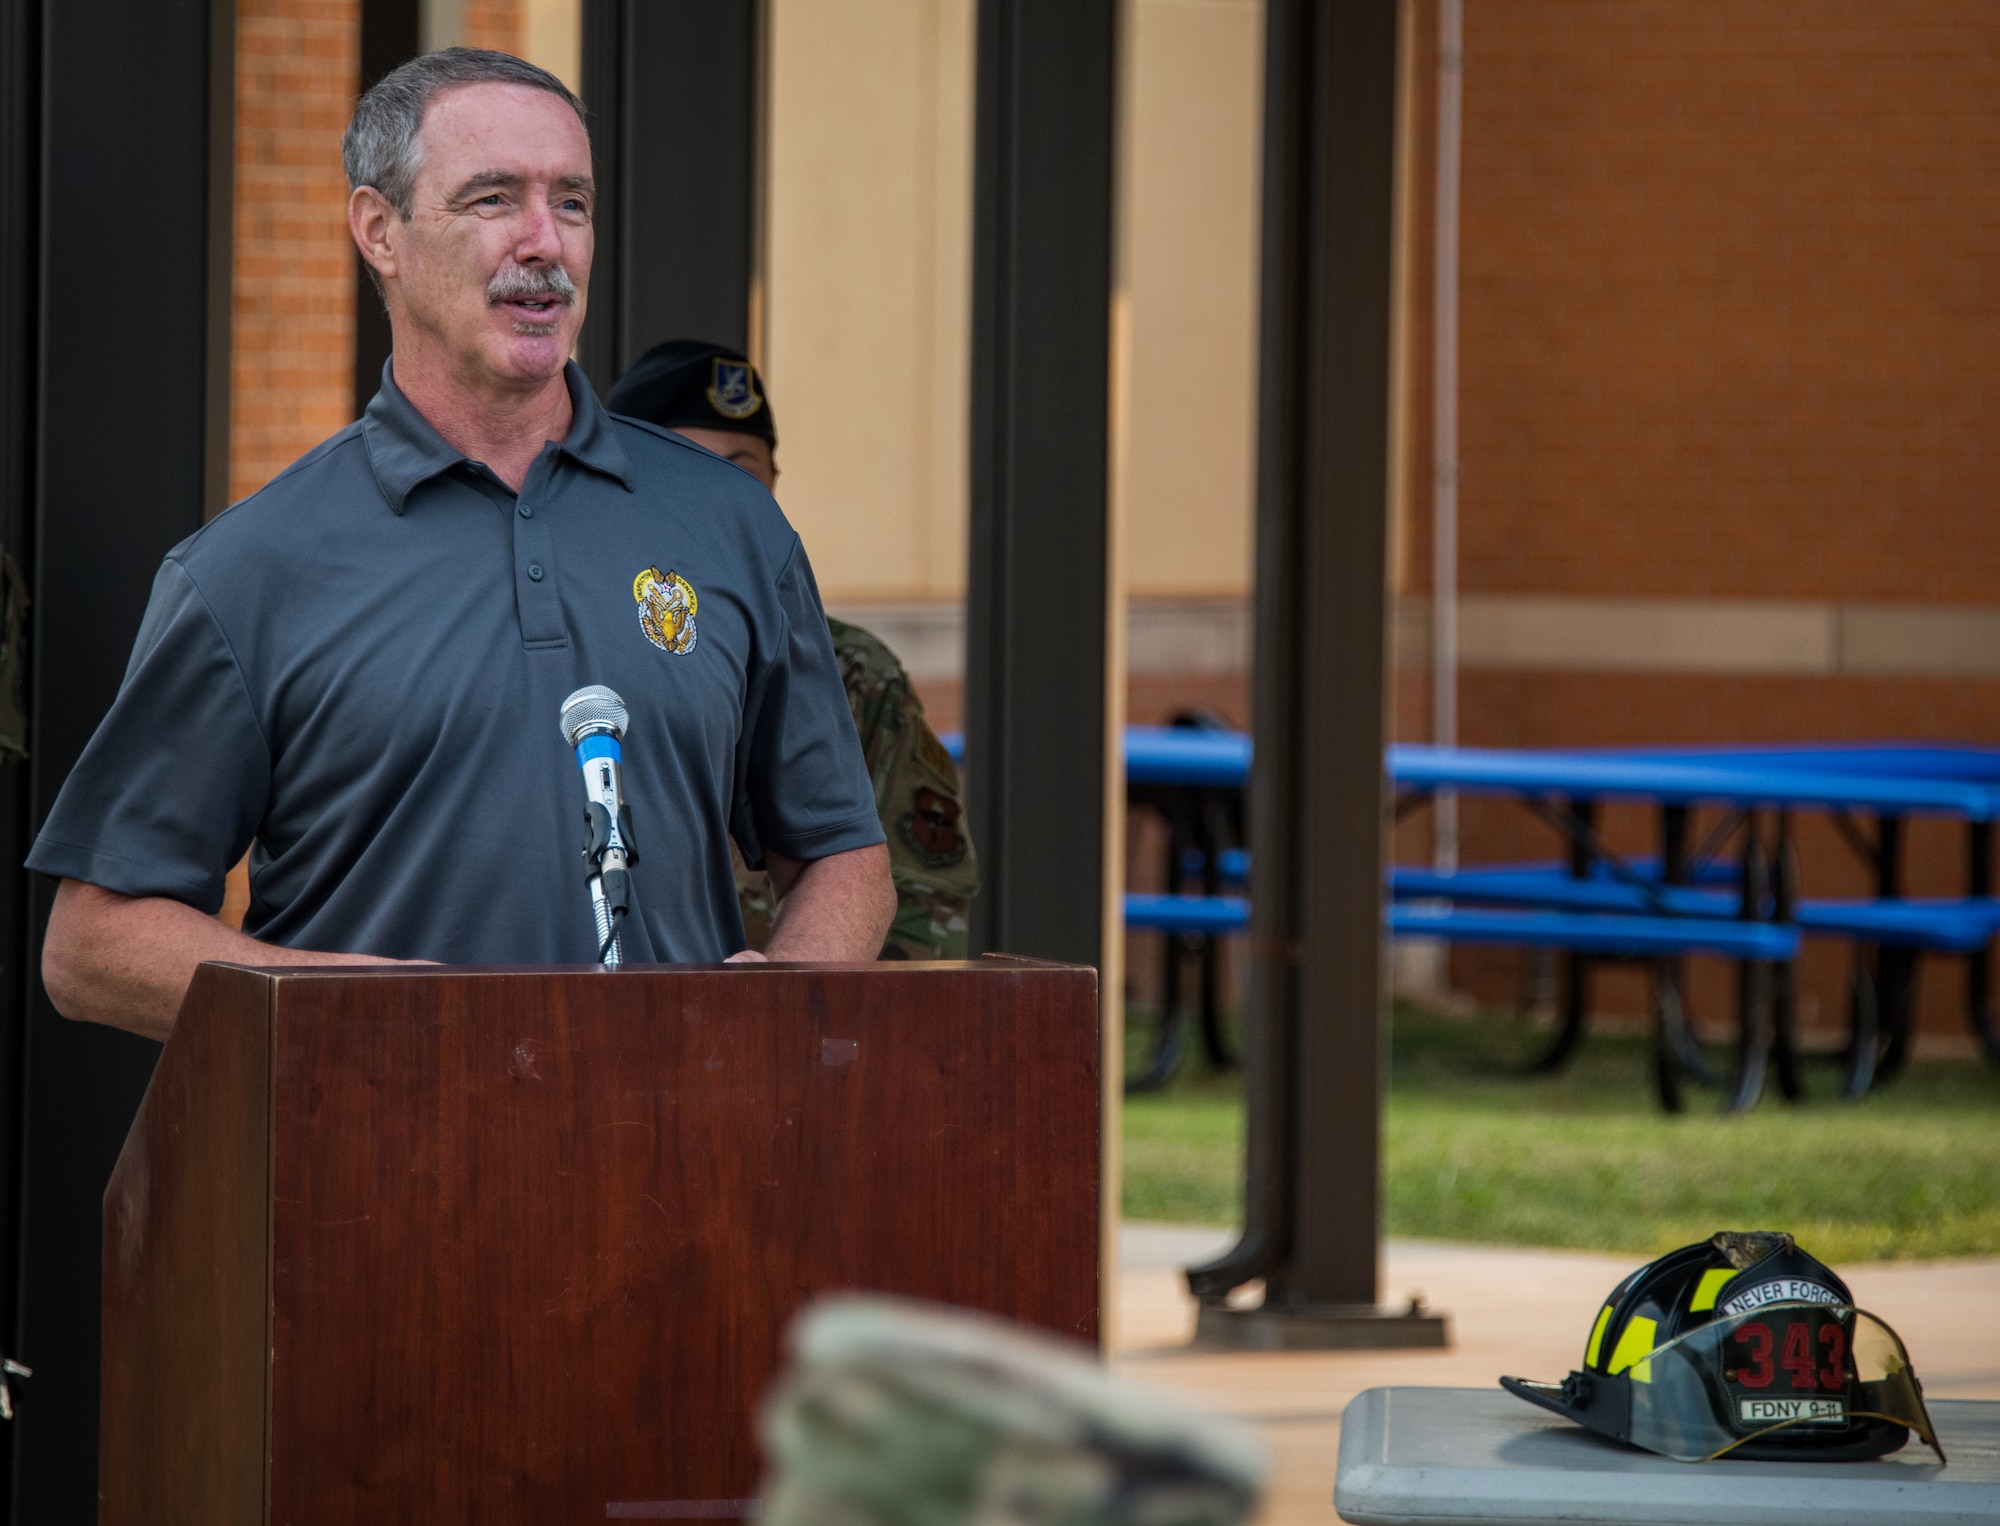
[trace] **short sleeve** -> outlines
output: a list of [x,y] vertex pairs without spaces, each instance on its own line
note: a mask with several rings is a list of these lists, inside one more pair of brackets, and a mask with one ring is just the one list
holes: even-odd
[[160,569],[119,695],[65,782],[26,863],[40,873],[84,881],[125,895],[171,897],[211,914],[222,906],[225,875],[250,844],[268,801],[271,776],[269,749],[231,646],[191,577],[171,559]]
[[761,646],[764,659],[750,677],[730,829],[749,864],[762,866],[767,849],[796,860],[813,860],[885,841],[853,718],[837,666],[823,608],[803,549],[796,544],[777,581],[778,627]]

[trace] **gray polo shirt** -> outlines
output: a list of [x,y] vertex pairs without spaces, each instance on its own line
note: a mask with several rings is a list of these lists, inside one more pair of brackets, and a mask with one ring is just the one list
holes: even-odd
[[388,379],[364,416],[170,552],[158,575],[120,694],[66,783],[27,862],[34,870],[216,911],[229,867],[251,848],[250,934],[286,946],[465,962],[590,962],[596,945],[582,859],[583,784],[557,726],[561,700],[581,684],[608,684],[628,703],[624,780],[640,854],[624,950],[632,962],[716,960],[743,947],[728,837],[756,864],[767,850],[807,860],[884,841],[806,553],[770,496],[750,475],[674,434],[606,412],[572,364],[573,430],[538,456],[519,495],[447,444]]

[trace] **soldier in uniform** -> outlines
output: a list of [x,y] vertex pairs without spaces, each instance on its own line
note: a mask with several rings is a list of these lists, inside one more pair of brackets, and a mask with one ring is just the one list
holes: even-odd
[[[968,955],[968,905],[977,890],[977,868],[956,767],[925,717],[921,702],[896,656],[882,641],[861,627],[829,617],[827,624],[888,840],[897,910],[880,958],[959,959]],[[653,347],[632,366],[605,400],[610,411],[668,428],[738,465],[775,491],[778,476],[775,425],[760,375],[744,356],[724,346],[695,340],[672,340]],[[767,875],[749,869],[737,858],[737,882],[748,947],[760,950],[770,935],[777,903]]]

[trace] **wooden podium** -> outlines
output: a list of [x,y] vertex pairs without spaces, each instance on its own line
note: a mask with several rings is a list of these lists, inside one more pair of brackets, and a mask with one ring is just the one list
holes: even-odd
[[754,1514],[761,1463],[753,1423],[793,1311],[819,1292],[872,1288],[984,1309],[1094,1342],[1098,1317],[1099,1093],[1095,974],[1086,969],[992,957],[974,964],[261,970],[210,964],[198,973],[105,1194],[101,1479],[103,1526],[310,1526],[743,1518]]

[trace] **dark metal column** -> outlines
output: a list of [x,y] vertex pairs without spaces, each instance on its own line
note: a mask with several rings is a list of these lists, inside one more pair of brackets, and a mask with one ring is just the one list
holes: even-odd
[[[41,9],[38,238],[38,352],[29,790],[32,821],[38,823],[117,690],[161,555],[202,523],[209,474],[227,467],[210,407],[228,328],[212,307],[229,285],[210,261],[229,258],[212,234],[227,229],[227,182],[210,178],[231,161],[215,137],[229,134],[233,6],[154,0],[49,0]],[[68,1023],[50,1008],[33,970],[51,886],[32,885],[30,967],[6,971],[12,989],[28,988],[18,1354],[36,1370],[13,1430],[13,1519],[24,1522],[91,1521],[96,1513],[99,1250],[102,1191],[158,1052],[158,1045],[111,1029]]]
[[[419,0],[362,0],[360,19],[358,91],[366,91],[400,64],[417,55],[421,49]],[[354,410],[358,418],[379,388],[382,374],[392,348],[390,325],[383,303],[357,250],[353,254],[356,281],[355,298]]]
[[965,707],[970,820],[981,850],[982,890],[973,907],[973,946],[1095,965],[1101,962],[1107,559],[1107,450],[1117,27],[1115,0],[982,0],[978,13],[972,353],[971,502]]
[[[14,3],[0,7],[0,548],[23,569],[32,568],[36,374],[40,136],[40,6]],[[0,760],[0,1353],[19,1353],[21,1140],[26,1017],[35,987],[30,971],[30,877],[20,867],[30,840],[29,776],[23,761]],[[13,1450],[0,1447],[0,1501],[12,1500]]]
[[698,337],[750,350],[760,219],[763,105],[763,4],[715,4],[705,0],[585,0],[583,11],[583,95],[590,114],[600,199],[595,260],[579,356],[595,387],[604,392],[644,350],[667,338]]
[[[1249,1143],[1245,1236],[1227,1256],[1188,1275],[1203,1304],[1198,1338],[1263,1347],[1443,1344],[1443,1319],[1376,1313],[1383,1059],[1380,908],[1388,822],[1382,768],[1387,716],[1386,562],[1397,20],[1396,0],[1268,0],[1257,568],[1250,1039],[1246,1061]],[[1268,1288],[1262,1308],[1232,1312],[1222,1302],[1230,1290],[1260,1276]]]

